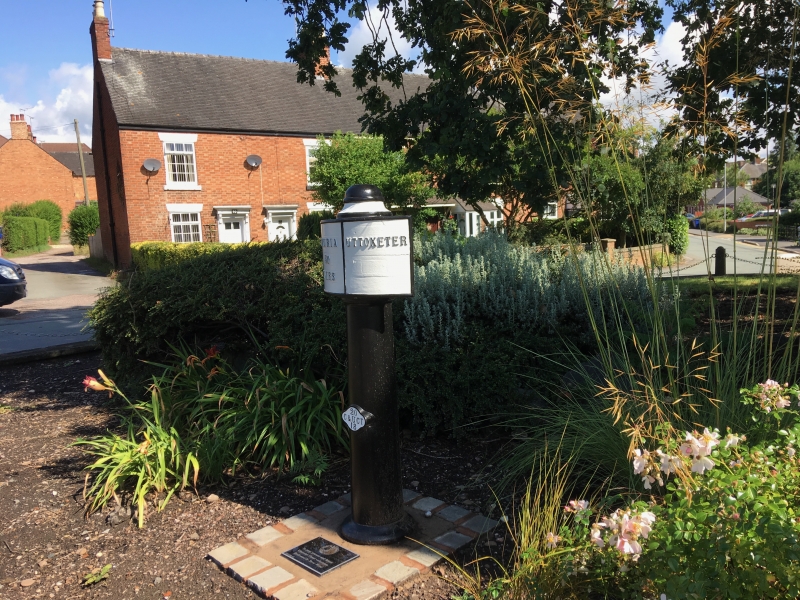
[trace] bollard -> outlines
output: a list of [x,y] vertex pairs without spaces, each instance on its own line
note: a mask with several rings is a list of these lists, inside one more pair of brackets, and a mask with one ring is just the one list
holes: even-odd
[[726,275],[726,259],[727,255],[724,247],[721,246],[716,249],[715,254],[715,267],[714,276],[722,276]]
[[346,305],[348,345],[348,373],[349,405],[341,417],[350,431],[351,449],[351,515],[346,518],[339,531],[342,538],[357,544],[379,545],[397,542],[410,532],[414,522],[405,512],[403,505],[399,426],[394,363],[393,327],[391,298],[413,296],[413,258],[411,217],[394,216],[385,207],[381,189],[367,185],[353,185],[346,191],[343,208],[335,219],[321,221],[325,292],[343,297]]

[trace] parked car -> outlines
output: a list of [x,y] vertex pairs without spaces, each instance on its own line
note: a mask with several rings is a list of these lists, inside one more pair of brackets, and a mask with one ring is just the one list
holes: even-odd
[[6,305],[26,297],[27,292],[25,275],[21,267],[15,263],[6,259],[0,258],[0,306]]
[[737,222],[743,222],[760,219],[761,220],[771,219],[775,216],[776,212],[779,212],[781,217],[787,214],[791,211],[788,209],[781,209],[778,211],[773,209],[769,210],[762,210],[752,214],[736,219]]

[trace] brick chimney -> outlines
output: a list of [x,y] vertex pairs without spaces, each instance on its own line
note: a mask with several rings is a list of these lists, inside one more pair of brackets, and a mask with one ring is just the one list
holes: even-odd
[[325,56],[320,57],[319,61],[316,66],[315,74],[317,78],[323,78],[324,76],[321,67],[325,66],[330,64],[330,47],[326,46],[325,50],[326,50]]
[[11,130],[11,138],[17,140],[29,140],[33,138],[30,131],[30,126],[26,123],[24,114],[11,114],[11,124],[10,122]]
[[109,22],[105,15],[103,0],[95,0],[94,4],[93,21],[90,27],[90,32],[92,43],[93,56],[95,60],[111,60],[112,56],[111,51],[111,45],[109,27]]

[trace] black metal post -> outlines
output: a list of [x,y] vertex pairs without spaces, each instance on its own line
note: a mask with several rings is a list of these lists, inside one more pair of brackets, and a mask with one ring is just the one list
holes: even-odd
[[413,522],[403,508],[398,412],[394,364],[394,350],[391,300],[376,298],[360,301],[347,302],[348,359],[348,381],[350,405],[360,407],[366,419],[365,426],[351,433],[352,513],[341,526],[340,535],[350,542],[369,545],[388,544],[402,539],[410,530]]
[[727,255],[724,247],[721,246],[716,249],[715,254],[715,269],[714,276],[722,276],[726,275],[726,259]]

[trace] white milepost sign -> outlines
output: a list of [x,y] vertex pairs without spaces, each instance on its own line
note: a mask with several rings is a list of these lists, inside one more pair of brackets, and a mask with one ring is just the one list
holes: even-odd
[[386,297],[409,296],[413,295],[413,260],[411,222],[410,218],[393,216],[382,218],[372,217],[368,219],[346,218],[321,223],[321,244],[323,252],[324,289],[327,293],[351,296],[371,296]]
[[344,267],[343,263],[344,259],[343,254],[342,226],[341,222],[330,222],[321,224],[321,242],[323,253],[324,291],[328,293],[337,294],[345,294],[345,289]]
[[355,432],[364,427],[366,421],[364,417],[355,407],[352,406],[342,413],[342,418],[349,429]]

